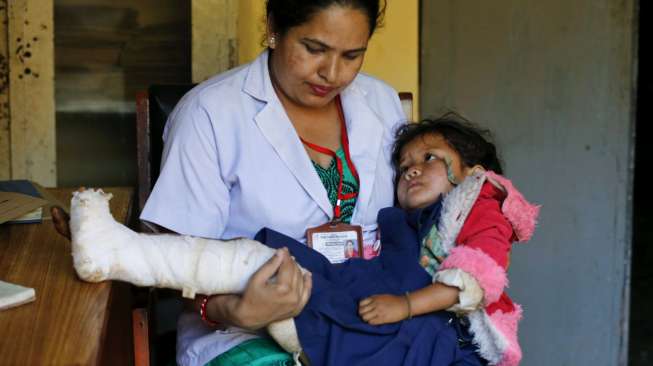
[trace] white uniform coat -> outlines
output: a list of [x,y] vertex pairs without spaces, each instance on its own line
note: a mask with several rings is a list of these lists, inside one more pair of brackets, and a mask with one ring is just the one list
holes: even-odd
[[[164,148],[160,175],[142,213],[141,218],[182,234],[220,239],[239,237],[253,237],[262,227],[268,227],[301,241],[305,241],[305,229],[327,223],[334,215],[326,190],[272,86],[268,70],[268,55],[267,50],[251,63],[216,76],[200,84],[183,97],[170,116],[164,132]],[[360,73],[341,94],[342,103],[350,145],[351,158],[360,176],[359,194],[351,222],[363,226],[365,245],[374,244],[377,214],[380,209],[393,204],[393,171],[389,162],[394,130],[406,120],[397,93],[385,83]],[[182,364],[204,363],[223,351],[219,341],[205,339],[221,333],[198,332],[196,328],[191,339],[180,339],[178,361]],[[210,344],[213,350],[201,349]],[[201,342],[193,341],[203,337]]]

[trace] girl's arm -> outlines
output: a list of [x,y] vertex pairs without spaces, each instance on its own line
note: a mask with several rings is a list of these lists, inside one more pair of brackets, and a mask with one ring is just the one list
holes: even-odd
[[441,283],[437,282],[413,292],[398,296],[394,295],[377,295],[366,298],[359,303],[359,315],[367,322],[372,325],[378,325],[397,322],[411,317],[428,313],[447,309],[458,303],[460,290],[456,287],[448,286]]

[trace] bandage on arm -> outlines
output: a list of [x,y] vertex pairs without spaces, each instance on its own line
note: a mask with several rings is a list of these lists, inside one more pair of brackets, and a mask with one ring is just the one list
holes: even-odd
[[460,291],[458,297],[458,302],[451,307],[450,307],[445,310],[464,315],[468,314],[483,306],[483,298],[484,292],[474,277],[460,269],[456,268],[438,271],[434,277],[434,282],[438,282],[449,286],[458,288]]

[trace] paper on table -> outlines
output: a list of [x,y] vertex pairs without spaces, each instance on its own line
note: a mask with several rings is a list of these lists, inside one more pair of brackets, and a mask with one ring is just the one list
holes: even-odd
[[6,192],[0,191],[0,224],[15,219],[41,207],[47,205],[48,201],[38,198],[23,194],[11,192]]
[[60,201],[45,188],[37,183],[35,182],[31,182],[43,199],[48,200],[48,205],[43,208],[43,212],[42,219],[47,220],[51,219],[50,209],[54,206],[58,206],[62,208],[65,213],[70,214],[70,200],[64,202]]
[[21,305],[35,300],[35,291],[33,288],[29,288],[14,284],[2,281],[0,281],[0,310],[4,310],[13,307]]

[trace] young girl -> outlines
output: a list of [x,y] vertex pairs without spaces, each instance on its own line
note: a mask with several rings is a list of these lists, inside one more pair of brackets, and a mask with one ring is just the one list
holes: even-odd
[[[262,229],[255,239],[273,248],[287,247],[299,263],[312,274],[313,287],[310,299],[299,315],[295,317],[292,338],[298,340],[311,365],[486,365],[517,365],[522,357],[517,340],[517,324],[522,311],[503,291],[507,284],[506,274],[511,242],[528,240],[534,229],[538,208],[526,202],[509,181],[499,175],[501,168],[494,146],[484,138],[484,132],[449,115],[436,120],[407,125],[398,131],[393,153],[397,184],[396,195],[400,206],[383,209],[379,214],[378,223],[383,245],[380,256],[371,260],[353,259],[334,266],[322,255],[282,234],[269,229]],[[196,278],[202,273],[211,273],[211,278],[226,277],[242,282],[237,288],[244,289],[244,284],[261,263],[252,254],[260,251],[251,246],[236,253],[233,248],[246,248],[242,243],[237,246],[207,239],[196,244],[192,239],[166,236],[165,250],[152,254],[154,242],[142,245],[142,256],[174,258],[163,262],[183,261],[197,264],[190,273]],[[73,253],[76,262],[90,263],[88,253],[75,252],[76,248],[86,245],[80,240],[97,241],[97,237],[85,231],[104,226],[76,224],[75,217],[88,218],[90,213],[77,210],[76,196],[72,205]],[[105,278],[128,280],[141,285],[162,285],[174,287],[169,279],[150,284],[126,276],[128,266],[113,264],[122,272]],[[197,258],[175,258],[174,244],[189,252],[189,246],[196,247]],[[233,257],[222,259],[220,249],[231,247]],[[135,261],[134,251],[126,251],[124,262]],[[122,239],[133,248],[141,239]],[[228,268],[240,262],[238,274]],[[180,273],[185,266],[177,266],[169,271]],[[157,275],[161,276],[167,271],[157,267]],[[111,250],[117,258],[122,250]],[[98,269],[91,271],[98,281]],[[127,230],[114,225],[111,230]],[[245,256],[245,261],[238,261],[238,256]],[[101,228],[105,237],[109,230]]]
[[[528,241],[534,230],[539,207],[529,204],[507,179],[499,175],[502,171],[495,146],[485,138],[488,132],[477,128],[452,113],[441,118],[406,125],[397,132],[392,158],[396,171],[396,197],[400,208],[385,208],[379,214],[378,223],[381,234],[382,250],[380,257],[370,261],[350,260],[342,265],[330,266],[300,245],[296,246],[269,234],[260,233],[257,239],[273,247],[287,246],[300,264],[313,272],[314,289],[308,305],[295,320],[301,344],[311,360],[337,359],[344,364],[358,364],[473,365],[484,364],[510,366],[520,364],[521,352],[517,339],[517,325],[522,313],[520,306],[513,303],[504,291],[508,283],[506,274],[512,241]],[[377,328],[369,330],[347,316],[352,310],[351,298],[360,300],[355,306],[362,321]],[[312,343],[307,341],[321,336],[330,339]],[[342,357],[334,356],[336,345],[341,348]],[[403,338],[409,346],[392,343]]]
[[502,170],[494,146],[483,137],[487,133],[449,115],[438,120],[406,125],[398,132],[393,154],[393,162],[397,170],[397,197],[400,207],[409,210],[423,210],[445,196],[438,224],[424,225],[418,229],[421,234],[420,264],[433,276],[433,284],[402,296],[378,295],[360,301],[360,315],[371,324],[383,324],[398,321],[409,317],[445,309],[459,314],[469,325],[481,355],[492,364],[516,365],[522,357],[517,340],[517,323],[521,316],[521,308],[512,302],[504,291],[508,283],[506,273],[512,241],[528,241],[533,232],[539,208],[527,203],[507,179],[500,176]]

